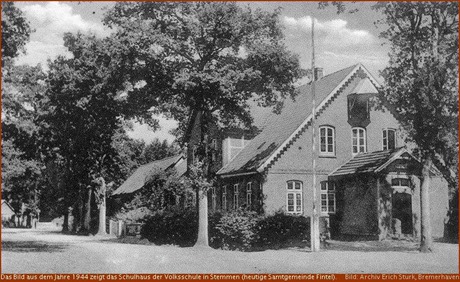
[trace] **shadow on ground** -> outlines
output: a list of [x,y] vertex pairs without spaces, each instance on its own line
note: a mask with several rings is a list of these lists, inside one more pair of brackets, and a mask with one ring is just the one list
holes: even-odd
[[416,242],[401,240],[386,240],[382,241],[362,241],[356,242],[334,241],[328,241],[328,245],[322,248],[326,250],[345,251],[372,252],[418,252],[418,245]]
[[65,244],[50,244],[45,242],[39,241],[2,241],[2,252],[17,252],[21,253],[36,252],[47,252],[51,253],[56,252],[63,252],[69,246]]

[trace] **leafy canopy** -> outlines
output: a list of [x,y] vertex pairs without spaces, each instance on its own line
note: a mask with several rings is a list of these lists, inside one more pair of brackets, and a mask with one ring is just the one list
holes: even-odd
[[456,187],[456,178],[449,170],[457,171],[458,141],[458,4],[453,2],[384,2],[373,5],[374,9],[383,13],[384,18],[376,23],[388,26],[381,33],[381,37],[389,41],[391,49],[389,65],[383,70],[382,74],[385,78],[384,95],[387,101],[394,106],[402,125],[407,132],[409,141],[415,142],[423,159],[431,158],[441,170],[451,186]]
[[15,7],[14,2],[3,2],[1,6],[2,8],[2,66],[4,65],[5,59],[13,58],[18,56],[20,52],[23,52],[25,44],[27,43],[30,37],[31,29],[29,24],[23,15],[22,11]]
[[123,56],[125,65],[129,68],[128,80],[132,86],[126,99],[146,111],[162,113],[174,118],[184,126],[192,110],[209,112],[226,125],[241,121],[248,125],[251,121],[247,101],[255,95],[258,102],[265,106],[278,106],[284,97],[294,95],[294,88],[292,84],[300,74],[298,57],[287,51],[283,43],[283,36],[279,20],[279,9],[271,13],[251,9],[232,2],[190,2],[186,3],[172,2],[127,2],[118,4],[105,15],[104,24],[117,29],[112,38]]

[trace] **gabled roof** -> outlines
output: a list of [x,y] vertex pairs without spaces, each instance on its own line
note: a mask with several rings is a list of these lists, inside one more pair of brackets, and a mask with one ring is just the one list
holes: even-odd
[[170,168],[174,167],[178,176],[181,176],[186,173],[187,167],[186,161],[182,155],[174,156],[155,161],[139,167],[134,172],[121,186],[112,193],[112,195],[130,194],[137,191],[143,187],[146,183],[147,179],[154,173],[159,170],[166,170]]
[[[268,118],[265,126],[262,132],[258,135],[230,162],[216,173],[221,176],[253,172],[261,172],[294,140],[295,140],[311,121],[311,83],[298,88],[299,93],[294,101],[287,99],[281,114],[271,114]],[[315,88],[316,98],[319,103],[317,107],[317,113],[321,112],[336,94],[343,90],[344,86],[356,73],[360,69],[364,71],[369,79],[375,87],[379,87],[378,83],[366,69],[360,63],[328,75],[315,82]]]
[[[13,213],[15,213],[14,209],[12,207],[6,200],[2,199],[1,201],[2,205],[2,208],[5,206],[9,208]],[[4,212],[3,209],[2,212]]]
[[391,150],[378,151],[369,153],[361,153],[353,157],[352,159],[328,175],[332,177],[335,176],[347,175],[359,173],[379,172],[386,168],[388,165],[405,153],[406,153],[413,158],[404,147]]

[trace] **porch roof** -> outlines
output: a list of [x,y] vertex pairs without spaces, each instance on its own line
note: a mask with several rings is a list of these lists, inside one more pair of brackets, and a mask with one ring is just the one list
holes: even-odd
[[404,153],[408,153],[404,147],[394,149],[390,150],[377,151],[368,153],[362,153],[355,156],[350,160],[329,174],[330,177],[348,175],[360,173],[367,173],[378,172],[382,170],[396,159],[400,157]]

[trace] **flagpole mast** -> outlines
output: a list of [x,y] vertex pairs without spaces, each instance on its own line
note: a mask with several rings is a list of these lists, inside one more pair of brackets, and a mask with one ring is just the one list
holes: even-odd
[[312,119],[311,123],[312,131],[312,187],[313,197],[311,223],[310,230],[311,234],[311,251],[316,252],[320,250],[319,221],[317,206],[316,175],[316,130],[315,126],[316,112],[316,103],[315,82],[316,78],[315,71],[315,56],[314,33],[314,19],[312,16],[312,30],[311,34],[312,50],[312,64],[311,68],[312,72],[311,93],[312,97]]

